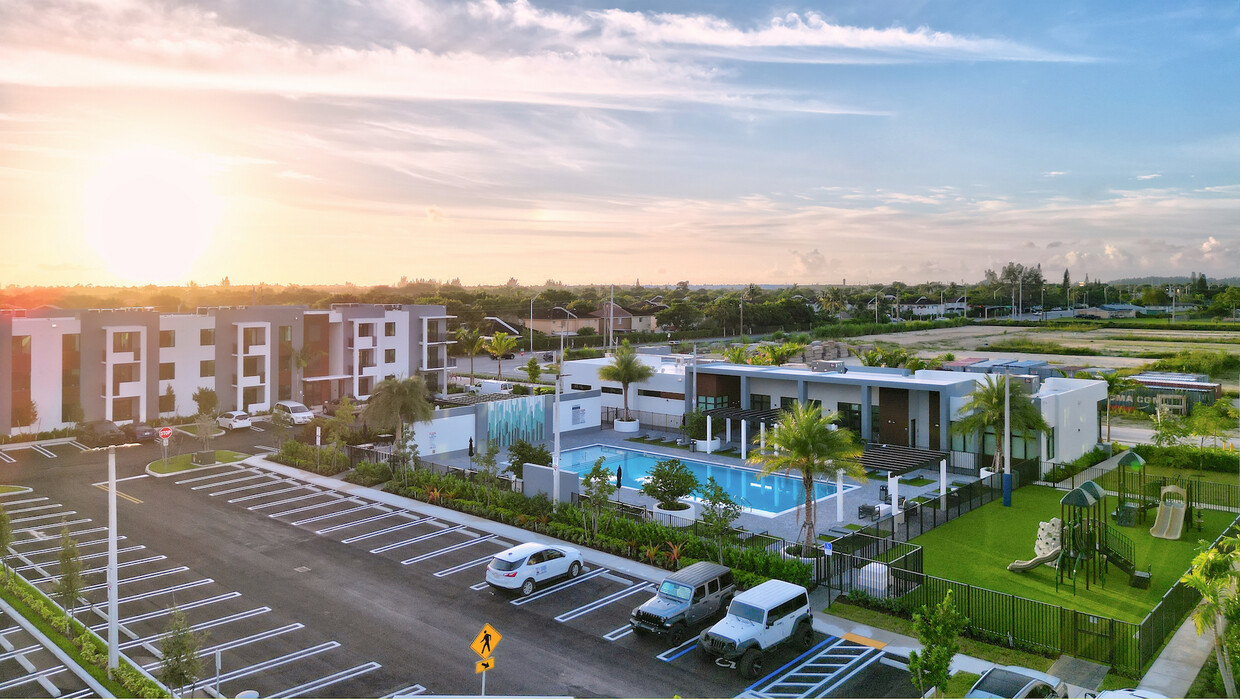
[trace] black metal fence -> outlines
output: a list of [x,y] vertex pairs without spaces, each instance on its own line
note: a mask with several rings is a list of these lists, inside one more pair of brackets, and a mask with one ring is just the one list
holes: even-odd
[[[683,423],[683,416],[659,413],[648,411],[630,410],[631,415],[640,422],[642,431],[655,430],[674,433],[679,433]],[[624,409],[615,407],[603,407],[601,411],[601,425],[603,429],[611,429],[614,420],[624,416]]]
[[[1228,483],[1221,483],[1203,479],[1200,474],[1190,471],[1186,471],[1177,476],[1157,475],[1145,475],[1142,481],[1146,488],[1151,488],[1155,496],[1163,485],[1178,485],[1187,489],[1191,483],[1194,503],[1205,509],[1233,512],[1240,512],[1240,486]],[[1123,467],[1114,465],[1106,466],[1093,466],[1049,485],[1062,490],[1072,490],[1087,481],[1095,481],[1112,495],[1117,495],[1121,488],[1121,480],[1127,480],[1126,487],[1131,492],[1135,492],[1138,475],[1130,473],[1120,474]],[[1055,467],[1060,464],[1044,464],[1044,466]]]

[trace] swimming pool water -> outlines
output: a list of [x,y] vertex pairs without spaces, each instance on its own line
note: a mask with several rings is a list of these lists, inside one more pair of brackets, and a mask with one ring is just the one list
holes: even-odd
[[[639,490],[650,470],[661,460],[677,458],[704,484],[710,476],[743,507],[755,514],[770,516],[781,514],[802,505],[804,501],[804,489],[800,478],[775,473],[758,479],[759,471],[752,469],[704,462],[668,455],[662,455],[603,444],[562,451],[560,468],[582,474],[589,471],[599,457],[605,458],[604,466],[614,473],[618,467],[621,472],[621,486]],[[835,484],[816,482],[814,489],[817,500],[833,496],[836,491]],[[845,484],[846,491],[858,486]]]

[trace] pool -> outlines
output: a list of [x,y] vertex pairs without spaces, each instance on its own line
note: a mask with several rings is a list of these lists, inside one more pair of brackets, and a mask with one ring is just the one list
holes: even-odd
[[[804,504],[804,489],[800,478],[775,473],[758,479],[759,470],[704,462],[679,457],[599,444],[562,451],[560,467],[565,470],[581,474],[588,472],[600,456],[605,459],[604,466],[614,473],[618,466],[621,470],[621,486],[638,490],[657,461],[677,458],[704,484],[710,476],[749,513],[771,517],[783,514]],[[815,482],[815,495],[818,501],[834,496],[836,492],[835,483]],[[845,492],[860,486],[845,484]]]

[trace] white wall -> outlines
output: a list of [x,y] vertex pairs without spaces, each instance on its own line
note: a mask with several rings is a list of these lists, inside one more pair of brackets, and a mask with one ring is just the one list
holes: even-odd
[[[1104,381],[1055,377],[1046,379],[1043,383],[1038,394],[1044,419],[1055,429],[1056,450],[1051,461],[1058,462],[1070,461],[1094,449],[1097,443],[1099,419],[1097,407],[1099,401],[1106,399],[1106,385]],[[1046,455],[1046,446],[1044,441],[1042,453]]]
[[[80,321],[74,318],[14,318],[12,324],[13,336],[31,336],[31,397],[38,411],[38,419],[29,427],[12,428],[7,434],[57,429],[70,425],[61,421],[63,398],[62,360],[64,335],[80,333]],[[88,390],[99,391],[99,386],[87,387],[84,383],[81,388],[84,395]]]
[[[562,433],[571,431],[601,427],[601,411],[602,403],[600,397],[586,397],[570,399],[562,395],[560,405],[560,428]],[[580,421],[574,425],[574,415]]]
[[435,454],[467,449],[469,441],[475,434],[475,424],[476,416],[472,414],[447,416],[437,413],[430,423],[417,423],[414,433],[419,455],[428,458]]
[[[673,365],[666,365],[656,356],[638,356],[642,361],[656,369],[656,373],[650,380],[629,385],[629,406],[631,410],[651,412],[672,415],[684,415],[685,374]],[[576,390],[591,390],[606,387],[619,389],[621,384],[599,380],[598,373],[601,368],[610,364],[611,359],[588,359],[564,362],[565,390],[572,390],[573,385],[580,386]],[[602,392],[601,405],[605,408],[623,408],[623,394]],[[680,398],[664,398],[639,395],[639,389],[680,394]]]
[[[159,363],[172,362],[175,366],[175,379],[159,381],[159,395],[163,396],[170,385],[175,395],[175,415],[194,415],[198,408],[193,399],[193,394],[201,387],[215,389],[215,376],[200,377],[201,361],[215,359],[215,345],[200,346],[201,330],[215,328],[215,318],[211,315],[172,314],[160,316],[160,329],[174,331],[174,347],[159,349]],[[158,407],[149,412],[153,418]],[[167,416],[172,413],[160,413]],[[158,366],[155,373],[158,377]]]

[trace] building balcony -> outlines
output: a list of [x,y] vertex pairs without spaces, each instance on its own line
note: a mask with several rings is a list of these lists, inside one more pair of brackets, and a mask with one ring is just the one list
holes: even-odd
[[353,338],[350,348],[356,350],[374,349],[376,346],[376,337],[371,336]]
[[140,381],[129,381],[127,382],[114,382],[112,387],[113,391],[111,397],[115,398],[132,397],[137,397],[142,395],[144,383]]

